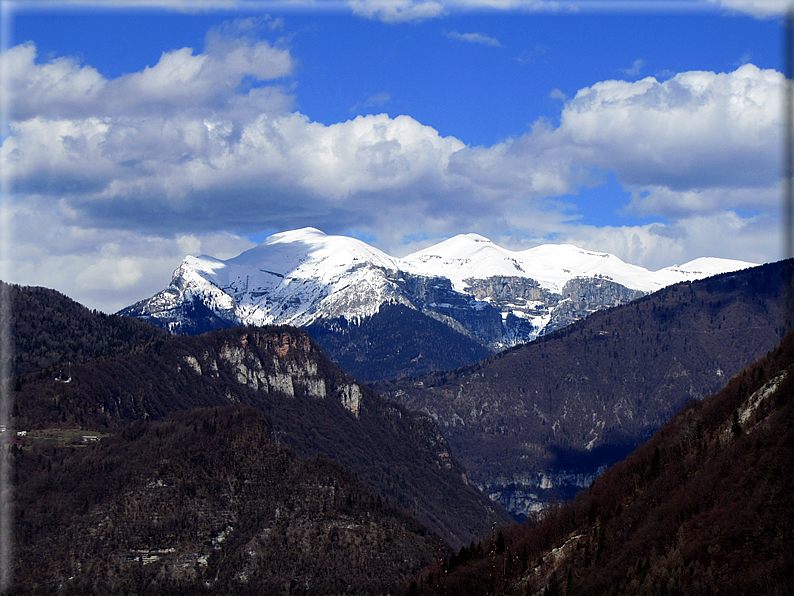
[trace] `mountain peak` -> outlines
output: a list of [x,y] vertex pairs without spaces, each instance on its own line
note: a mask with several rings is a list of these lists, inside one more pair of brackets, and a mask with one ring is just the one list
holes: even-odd
[[318,242],[329,236],[317,228],[311,227],[306,227],[298,229],[286,231],[274,234],[265,239],[264,244],[269,245],[279,243],[304,242]]
[[[316,228],[308,227],[270,235],[264,242],[227,261],[206,257],[187,257],[175,273],[170,286],[158,295],[122,312],[145,317],[172,330],[178,329],[190,316],[176,313],[186,305],[203,304],[210,319],[216,318],[228,325],[251,324],[283,324],[306,326],[318,321],[343,318],[349,321],[374,316],[383,304],[402,304],[441,321],[488,346],[497,347],[527,341],[606,306],[613,306],[674,283],[752,266],[748,263],[702,258],[682,266],[655,272],[626,263],[612,254],[589,251],[570,245],[543,245],[519,252],[507,249],[476,233],[460,234],[400,260],[360,240],[342,235],[329,235]],[[576,302],[568,300],[575,293]]]

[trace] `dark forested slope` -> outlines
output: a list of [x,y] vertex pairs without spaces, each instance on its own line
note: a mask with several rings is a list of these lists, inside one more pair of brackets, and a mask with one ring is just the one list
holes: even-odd
[[300,459],[293,450],[269,440],[272,429],[264,412],[250,407],[228,406],[180,412],[162,420],[137,421],[99,442],[81,447],[29,444],[11,449],[15,464],[15,544],[12,594],[50,593],[55,594],[305,594],[381,594],[436,558],[440,539],[404,511],[368,489],[353,473],[326,459]]
[[626,459],[606,471],[574,500],[550,512],[534,525],[513,526],[474,549],[464,549],[440,567],[427,570],[406,592],[413,594],[467,593],[525,595],[555,594],[600,595],[636,594],[729,595],[774,595],[794,593],[794,335],[790,334],[777,349],[733,378],[721,392],[702,401],[691,400],[664,427]]
[[784,282],[793,262],[786,261],[669,287],[624,306],[600,312],[544,338],[459,370],[374,385],[378,391],[410,408],[430,413],[438,422],[450,444],[454,456],[460,459],[472,478],[517,514],[526,514],[540,502],[571,496],[579,489],[589,485],[598,469],[620,459],[660,427],[691,397],[699,398],[719,390],[729,377],[765,353],[781,339]]
[[451,369],[481,360],[492,354],[482,343],[416,310],[397,304],[383,304],[375,315],[356,322],[340,319],[312,324],[305,329],[332,360],[359,380],[367,382],[385,379],[392,379],[434,371]]
[[7,333],[11,369],[8,373],[20,375],[46,370],[47,374],[67,368],[69,362],[83,362],[129,351],[136,346],[146,344],[156,339],[166,336],[165,332],[142,320],[109,315],[90,310],[53,289],[13,285],[0,282],[0,315],[8,324],[0,329]]
[[158,420],[175,411],[237,403],[256,407],[270,416],[272,441],[291,446],[301,458],[324,457],[350,469],[373,491],[405,507],[455,547],[483,534],[493,522],[506,523],[510,517],[475,488],[468,485],[463,471],[450,455],[447,443],[430,417],[408,411],[382,399],[329,361],[305,332],[290,327],[224,329],[193,337],[164,337],[133,352],[74,365],[70,384],[32,375],[21,379],[12,396],[14,402],[12,423],[16,429],[69,428],[79,427],[114,432],[126,422],[145,419]]

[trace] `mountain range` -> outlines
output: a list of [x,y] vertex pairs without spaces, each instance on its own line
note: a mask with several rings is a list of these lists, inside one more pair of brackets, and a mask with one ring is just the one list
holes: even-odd
[[599,312],[526,345],[517,346],[475,364],[458,369],[372,384],[381,394],[412,409],[428,413],[438,422],[454,453],[468,471],[471,480],[518,517],[524,517],[554,501],[572,497],[608,466],[623,458],[660,427],[691,398],[700,399],[719,390],[729,378],[773,348],[783,335],[786,287],[794,263],[789,260],[668,287],[621,306]]
[[[466,365],[504,348],[536,339],[601,309],[625,303],[669,285],[753,266],[747,262],[705,258],[653,272],[625,263],[613,255],[588,251],[569,245],[544,245],[522,251],[509,251],[476,234],[461,235],[402,258],[394,258],[361,241],[348,237],[327,235],[312,227],[271,235],[263,243],[229,260],[220,260],[208,256],[186,257],[174,273],[170,285],[154,296],[123,309],[120,314],[146,319],[174,334],[198,334],[212,329],[242,325],[285,324],[307,328],[333,360],[364,382]],[[385,352],[378,329],[399,327],[408,340],[401,344],[400,360],[371,367],[362,352]],[[429,335],[444,335],[444,342],[421,340]]]
[[[792,588],[791,481],[791,340],[774,349],[783,331],[785,287],[794,263],[786,261],[670,286],[460,369],[365,385],[330,362],[305,331],[283,326],[247,326],[176,338],[144,321],[92,312],[49,289],[8,287],[15,375],[3,381],[13,397],[12,430],[8,454],[15,491],[13,594],[392,593],[404,581],[404,594],[477,593],[506,594],[611,593],[777,593]],[[593,480],[596,472],[625,455],[661,426],[662,430],[627,460]],[[477,485],[529,523],[513,526],[503,507],[484,496]],[[735,372],[739,373],[718,400],[703,399]],[[576,502],[560,507],[548,504],[579,491]],[[400,318],[417,311],[401,304],[390,304]],[[384,400],[372,388],[405,404]],[[681,402],[689,404],[668,424]]]

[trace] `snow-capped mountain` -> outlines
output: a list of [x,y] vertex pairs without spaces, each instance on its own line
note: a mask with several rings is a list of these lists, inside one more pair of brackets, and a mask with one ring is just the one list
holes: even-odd
[[462,234],[406,257],[402,261],[411,265],[415,272],[435,276],[442,275],[448,277],[456,290],[465,292],[470,279],[484,279],[496,276],[535,279],[544,289],[561,292],[566,283],[575,278],[605,278],[629,288],[646,292],[652,292],[672,284],[754,266],[754,263],[715,258],[700,258],[681,266],[676,265],[653,272],[635,265],[628,264],[611,254],[583,250],[570,244],[546,244],[523,251],[511,251],[498,246],[485,237],[475,234]]
[[281,324],[304,326],[337,319],[359,322],[378,313],[382,304],[400,304],[432,317],[494,349],[533,339],[605,307],[615,306],[674,283],[749,267],[752,263],[719,259],[701,259],[655,272],[623,262],[612,254],[586,251],[570,245],[544,245],[523,251],[509,251],[476,234],[460,235],[403,258],[394,258],[361,241],[348,237],[327,235],[313,227],[271,235],[263,243],[225,262],[208,256],[186,257],[165,290],[120,312],[146,319],[175,333],[195,333],[222,326]]

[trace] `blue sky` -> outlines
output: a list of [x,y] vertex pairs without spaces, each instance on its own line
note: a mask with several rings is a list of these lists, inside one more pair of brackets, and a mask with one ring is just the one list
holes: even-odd
[[751,0],[659,2],[562,2],[553,11],[545,3],[499,0],[355,0],[330,3],[206,2],[199,11],[185,12],[183,3],[164,1],[147,4],[52,2],[6,4],[2,88],[8,119],[0,157],[7,181],[4,208],[7,241],[2,258],[3,279],[17,283],[53,287],[92,307],[111,312],[162,289],[185,254],[235,255],[274,232],[310,225],[331,233],[355,235],[398,257],[458,233],[477,232],[510,249],[528,248],[544,242],[568,242],[654,269],[708,255],[766,263],[780,258],[779,179],[781,61],[779,5]]

